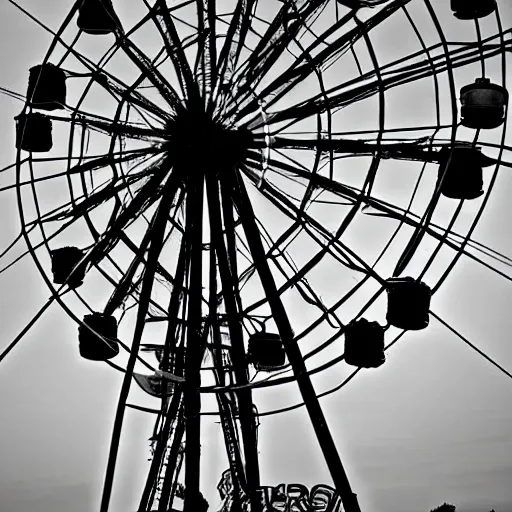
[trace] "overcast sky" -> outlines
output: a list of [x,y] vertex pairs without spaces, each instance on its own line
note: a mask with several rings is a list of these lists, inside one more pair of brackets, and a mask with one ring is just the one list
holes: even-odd
[[[427,330],[408,334],[389,352],[387,363],[377,370],[361,372],[344,390],[322,399],[322,405],[363,512],[426,512],[446,501],[456,504],[458,512],[512,511],[512,382],[433,318]],[[0,367],[0,512],[92,512],[98,510],[114,415],[122,378],[108,366],[85,361],[78,358],[76,325],[55,305],[48,312]],[[432,309],[504,367],[512,371],[511,317],[512,283],[463,257],[434,299]],[[308,484],[329,483],[329,476],[303,408],[283,415],[262,418],[259,431],[262,483],[270,486],[283,482]],[[29,69],[43,58],[51,38],[6,0],[0,0],[0,85],[24,94]],[[127,412],[110,512],[135,511],[145,478],[153,418],[136,411]],[[46,301],[48,292],[33,262],[27,258],[0,276],[0,351],[6,346]],[[512,254],[510,231],[512,181],[509,168],[501,168],[492,196],[472,238],[503,253]],[[218,424],[206,420],[203,432],[203,487],[214,511],[218,500],[215,485],[226,466]],[[406,18],[398,18],[379,29],[376,39],[379,50],[390,59],[419,49],[418,43],[400,33]],[[423,97],[421,86],[390,92],[390,108],[401,121],[415,125],[414,109],[428,113],[431,96]],[[19,113],[23,104],[7,96],[0,96],[1,167],[15,161],[13,117]],[[22,6],[55,29],[67,15],[70,0],[19,0]],[[19,231],[15,194],[1,193],[0,249],[4,248]],[[451,20],[445,0],[432,1],[452,41],[475,38],[473,24]],[[260,411],[295,403],[300,398],[295,389],[254,392]],[[343,363],[313,381],[318,392],[330,388],[349,374]],[[339,293],[327,274],[319,277],[318,285],[325,298]],[[404,163],[383,187],[391,194],[402,185],[400,173],[408,168]],[[506,0],[499,0],[504,29],[512,28],[512,9]],[[461,86],[478,76],[478,66],[457,75]],[[129,401],[155,406],[140,390],[134,389]],[[481,22],[484,35],[495,31],[494,19]],[[429,41],[436,40],[431,25],[420,26]],[[14,174],[0,175],[0,187],[12,183]],[[459,227],[477,211],[469,204]],[[362,246],[369,246],[369,237],[377,235],[370,231],[363,234]],[[337,344],[326,357],[342,351],[342,345]],[[420,19],[413,6],[424,0],[411,0],[411,11]],[[301,310],[290,314],[300,323]],[[125,4],[117,10],[130,17]],[[372,107],[361,107],[362,118]],[[494,140],[492,135],[482,134],[483,140]],[[353,126],[364,121],[354,118]]]

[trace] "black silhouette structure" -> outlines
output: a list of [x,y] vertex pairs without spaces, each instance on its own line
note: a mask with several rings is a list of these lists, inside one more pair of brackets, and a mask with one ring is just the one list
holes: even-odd
[[78,11],[77,26],[87,34],[98,35],[105,35],[122,29],[120,22],[113,7],[111,0],[83,0],[80,4]]
[[50,151],[53,145],[52,132],[52,120],[45,115],[40,113],[35,112],[33,113],[21,113],[16,118],[16,147],[23,150],[33,152],[40,152],[42,153]]
[[[30,69],[25,107],[16,119],[17,183],[22,235],[53,296],[78,324],[78,353],[87,360],[104,362],[124,375],[115,418],[100,512],[108,512],[125,412],[132,408],[155,416],[152,457],[138,512],[175,510],[176,499],[183,500],[185,512],[209,510],[200,487],[202,395],[215,394],[229,466],[219,486],[224,512],[264,512],[293,499],[303,510],[361,512],[310,377],[340,362],[374,371],[385,363],[385,351],[405,333],[428,328],[434,296],[459,258],[475,245],[470,238],[492,186],[484,187],[483,168],[502,164],[502,155],[486,157],[487,145],[477,143],[481,131],[503,129],[508,103],[507,89],[486,77],[485,61],[509,53],[512,41],[500,32],[482,40],[477,19],[493,14],[500,21],[496,0],[451,1],[452,16],[477,25],[475,41],[448,46],[436,11],[429,0],[421,0],[438,32],[442,54],[426,45],[409,9],[412,0],[283,0],[269,4],[252,0],[240,1],[227,13],[213,0],[193,2],[131,1],[145,12],[137,25],[123,27],[123,3],[109,0],[79,0],[74,3],[44,61]],[[285,410],[305,406],[333,482],[309,489],[301,484],[264,485],[260,478],[258,436],[259,415],[252,391],[295,381],[304,401]],[[390,128],[386,122],[386,91],[426,78],[432,79],[437,116],[433,126]],[[400,12],[418,35],[418,51],[381,66],[372,31]],[[347,243],[352,225],[364,216],[396,223],[396,232],[374,261],[369,262]],[[405,161],[422,169],[408,204],[392,204],[374,192],[388,162]],[[469,201],[484,197],[466,237],[451,230],[457,215],[444,228],[431,222],[439,202],[445,200]],[[51,161],[62,169],[43,179],[68,184],[69,198],[46,211],[39,203],[37,165]],[[89,313],[77,315],[66,303],[66,293],[85,298],[89,277],[103,277],[110,294],[102,304],[88,304]],[[351,130],[343,110],[373,97],[379,101],[375,130]],[[392,268],[384,275],[376,266],[403,227],[411,231]],[[349,321],[341,321],[340,309],[369,282],[376,288],[372,296]],[[337,271],[325,272],[323,287],[339,289],[336,301],[327,304],[310,280],[327,259]],[[480,62],[483,76],[463,85],[457,98],[456,68]],[[315,367],[311,358],[344,336],[345,354]],[[426,236],[439,244],[419,273],[410,265]],[[83,55],[79,45],[89,37],[105,42],[105,55],[95,62]],[[444,246],[455,252],[441,277],[424,276]],[[29,220],[20,172],[28,165],[37,219]],[[91,235],[79,248],[62,243],[59,237],[82,223]],[[419,216],[411,207],[418,186],[427,180],[431,189],[427,208]],[[343,172],[359,159],[368,162],[368,170],[357,185],[345,180]],[[156,401],[152,409],[129,402],[132,381]],[[441,112],[439,74],[448,76],[451,119]],[[162,45],[156,56],[145,52],[139,33],[154,32]],[[315,320],[294,319],[293,299],[317,313]],[[54,142],[65,150],[57,155],[52,138],[52,125],[68,128],[67,140]],[[381,325],[370,308],[378,299],[385,302],[387,325]],[[122,54],[123,70],[131,65],[132,80],[117,75],[110,62]],[[133,314],[132,339],[122,341],[117,328]],[[342,60],[352,54],[355,75],[345,80]],[[157,323],[164,326],[160,339],[145,339],[146,330]],[[357,284],[348,288],[340,276],[346,270],[358,275]],[[357,55],[362,45],[373,66],[366,70]],[[215,386],[205,386],[200,379],[206,371],[215,377]],[[48,278],[49,266],[40,256],[40,247],[49,253],[53,279]],[[122,351],[129,353],[124,364],[111,361]],[[456,131],[460,125],[473,131],[471,137]],[[437,512],[453,512],[454,507],[445,503]],[[103,99],[87,103],[92,90]],[[312,338],[318,343],[311,351],[304,348]],[[135,364],[143,364],[150,373],[140,374]],[[32,238],[37,225],[42,241]],[[74,39],[63,38],[74,29]]]
[[377,322],[370,322],[364,318],[353,321],[346,327],[345,336],[345,362],[350,365],[362,368],[377,368],[385,363],[385,344],[384,340],[385,334],[385,329]]
[[419,282],[411,277],[394,277],[388,279],[386,288],[388,295],[387,321],[393,326],[407,330],[420,330],[426,328],[429,323],[429,315],[431,295],[431,290],[425,283]]
[[440,151],[444,155],[440,163],[438,177],[442,195],[455,199],[463,199],[467,200],[477,198],[484,194],[483,185],[483,167],[490,165],[481,154],[481,148],[475,148],[468,144],[462,144],[453,147],[450,151],[444,148]]
[[97,312],[84,316],[83,322],[79,327],[79,345],[80,355],[86,359],[97,361],[105,361],[114,357],[119,353],[119,349],[117,341],[117,321],[115,317]]
[[488,16],[496,10],[497,4],[497,0],[468,0],[467,2],[463,0],[451,0],[451,9],[453,10],[456,17],[463,20],[469,20],[482,18]]
[[85,277],[86,270],[85,266],[81,264],[84,254],[82,250],[73,246],[69,246],[53,250],[51,253],[53,280],[54,284],[66,284],[71,288],[76,288],[82,285]]
[[51,110],[62,109],[66,102],[66,75],[63,69],[48,62],[43,65],[33,66],[29,72],[29,82],[27,92],[27,100],[32,107],[42,110]]
[[505,121],[505,112],[508,102],[508,91],[503,87],[499,85],[491,83],[489,78],[477,78],[474,84],[470,84],[463,87],[460,92],[461,104],[462,124],[470,128],[483,129],[490,129],[499,127]]

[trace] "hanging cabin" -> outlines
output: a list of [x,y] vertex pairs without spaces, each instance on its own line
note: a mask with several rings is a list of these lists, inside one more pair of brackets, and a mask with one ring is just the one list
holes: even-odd
[[500,126],[505,121],[505,113],[508,100],[508,92],[504,87],[491,83],[489,78],[477,78],[474,84],[470,84],[461,88],[460,93],[462,125],[470,128],[479,129],[492,129]]
[[451,150],[448,148],[442,148],[440,152],[440,163],[438,175],[438,183],[441,183],[441,194],[446,197],[456,199],[464,199],[466,200],[478,198],[484,193],[483,188],[483,169],[481,168],[494,164],[493,160],[481,154],[481,148],[477,148],[467,144],[457,144]]
[[273,371],[279,369],[285,364],[286,356],[283,344],[280,335],[275,333],[259,332],[252,335],[249,339],[248,354],[248,359],[257,371]]
[[29,79],[27,93],[27,100],[32,107],[37,109],[48,110],[63,109],[66,102],[66,76],[64,71],[58,67],[50,63],[34,66],[29,71]]
[[496,0],[451,0],[451,8],[456,18],[463,20],[469,20],[486,17],[487,16],[496,10]]
[[52,132],[52,121],[46,115],[39,113],[32,113],[24,114],[23,113],[15,117],[16,125],[16,148],[31,152],[47,152],[53,147]]
[[[83,323],[79,327],[79,345],[80,355],[86,359],[96,361],[105,361],[114,357],[119,353],[119,348],[117,340],[117,322],[116,317],[96,312],[84,316]],[[90,331],[87,327],[91,327],[95,332]]]
[[420,330],[426,328],[429,323],[429,314],[431,294],[431,290],[425,283],[417,281],[411,277],[403,278],[388,278],[386,287],[388,300],[387,309],[387,320],[390,325],[406,330]]
[[86,267],[84,264],[80,265],[73,271],[73,270],[80,262],[84,255],[83,251],[79,248],[70,246],[71,247],[64,247],[50,251],[53,277],[53,282],[56,284],[62,284],[67,283],[70,288],[77,288],[82,285],[85,277]]
[[77,26],[87,34],[96,35],[104,35],[112,33],[121,28],[121,23],[114,10],[111,0],[83,0],[79,10],[77,21]]
[[163,377],[157,374],[150,375],[146,375],[134,373],[133,376],[138,385],[148,394],[154,397],[161,398],[165,395],[165,397],[171,397],[174,387],[174,382]]
[[346,326],[345,335],[345,362],[350,365],[358,367],[369,368],[376,368],[380,366],[385,362],[384,343],[384,328],[377,322],[371,322],[363,318],[351,322]]

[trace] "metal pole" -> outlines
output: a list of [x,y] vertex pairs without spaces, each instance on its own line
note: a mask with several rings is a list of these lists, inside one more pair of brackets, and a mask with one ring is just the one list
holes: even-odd
[[346,512],[360,512],[356,494],[352,492],[347,476],[335,444],[328,427],[318,399],[308,374],[307,369],[298,346],[294,339],[294,334],[286,312],[277,290],[274,279],[268,264],[256,221],[254,212],[241,177],[237,176],[233,189],[234,201],[239,213],[250,250],[276,324],[303,398],[319,443],[335,486],[342,500],[343,505]]
[[185,364],[185,375],[186,381],[184,387],[185,411],[185,432],[186,436],[185,455],[185,489],[184,512],[196,512],[199,506],[200,462],[200,417],[201,401],[199,389],[202,352],[201,347],[202,338],[201,334],[202,322],[202,240],[203,218],[204,176],[200,165],[197,161],[195,165],[190,165],[187,183],[186,230],[185,236],[189,237],[187,242],[190,262],[189,285],[190,294],[188,300],[187,330]]

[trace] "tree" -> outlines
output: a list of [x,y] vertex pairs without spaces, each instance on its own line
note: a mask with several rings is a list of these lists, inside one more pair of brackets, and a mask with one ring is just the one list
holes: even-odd
[[438,507],[430,511],[431,512],[455,512],[456,508],[454,505],[449,504],[445,502],[445,503]]

